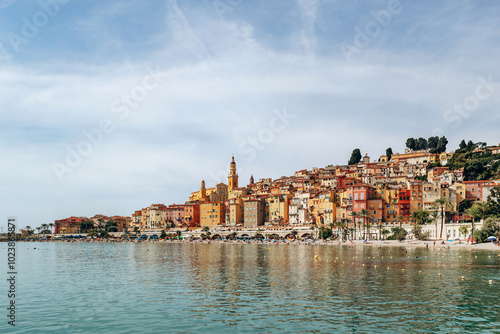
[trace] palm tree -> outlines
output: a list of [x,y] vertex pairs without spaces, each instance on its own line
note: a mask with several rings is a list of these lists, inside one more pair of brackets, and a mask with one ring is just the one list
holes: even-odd
[[51,230],[51,234],[53,234],[53,231],[54,223],[50,223],[47,225],[49,225]]
[[295,240],[298,233],[296,230],[292,230],[291,233],[294,239]]
[[30,235],[31,226],[26,226],[26,230],[28,235]]
[[441,224],[440,239],[442,239],[443,230],[445,217],[445,213],[444,212],[446,207],[451,207],[451,202],[446,198],[440,198],[436,200],[435,199],[435,204],[440,208],[441,212]]
[[356,239],[357,230],[356,227],[356,220],[359,216],[360,218],[360,214],[357,212],[352,211],[350,214],[353,218],[354,226],[354,239]]
[[476,206],[479,212],[481,212],[481,217],[483,221],[484,222],[486,214],[489,208],[487,203],[485,202],[477,202],[472,206]]
[[135,235],[136,237],[139,232],[139,227],[137,226],[135,226],[133,230]]
[[430,212],[430,217],[435,223],[435,234],[437,240],[438,230],[438,207],[435,206],[435,204],[432,208],[432,210]]
[[459,231],[459,232],[465,236],[467,236],[469,230],[468,226],[464,225],[462,226],[460,226]]
[[48,226],[48,224],[43,224],[41,225],[42,229],[42,232],[45,232],[47,230]]
[[382,227],[383,227],[382,223],[380,223],[378,224],[379,232],[379,240],[383,239],[382,238]]
[[360,213],[360,214],[363,218],[363,223],[365,227],[365,238],[367,234],[368,236],[369,237],[365,239],[369,239],[370,235],[368,233],[369,226],[369,222],[368,222],[367,218],[371,218],[371,215],[369,210],[367,209],[362,209]]
[[466,214],[472,218],[471,234],[473,237],[474,231],[474,227],[475,219],[479,217],[481,217],[481,212],[479,207],[475,205],[472,206],[464,211],[465,213]]
[[403,215],[401,214],[398,216],[400,230],[402,227]]

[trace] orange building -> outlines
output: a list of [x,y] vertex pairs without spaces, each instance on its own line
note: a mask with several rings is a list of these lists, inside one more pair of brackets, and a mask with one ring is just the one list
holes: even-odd
[[213,228],[219,225],[223,225],[225,221],[225,202],[205,202],[200,204],[200,226],[203,227],[208,226],[206,227]]
[[115,216],[111,217],[111,218],[115,223],[116,221],[116,227],[118,232],[121,232],[128,229],[129,226],[130,228],[131,222],[131,217]]
[[188,226],[189,227],[195,227],[200,226],[200,207],[199,203],[193,202],[187,202],[185,205],[185,222]]
[[70,217],[68,218],[59,220],[55,220],[55,234],[64,234],[79,233],[80,231],[80,223],[83,222],[83,219],[78,217]]

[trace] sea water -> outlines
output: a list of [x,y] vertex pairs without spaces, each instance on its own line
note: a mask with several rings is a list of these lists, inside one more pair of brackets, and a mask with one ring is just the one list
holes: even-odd
[[8,325],[7,243],[0,244],[5,278],[1,280],[0,289],[2,304],[0,333],[235,333],[429,333],[500,332],[500,259],[495,252],[434,248],[341,246],[268,244],[126,243],[28,243],[18,242],[17,246],[16,315],[15,327]]

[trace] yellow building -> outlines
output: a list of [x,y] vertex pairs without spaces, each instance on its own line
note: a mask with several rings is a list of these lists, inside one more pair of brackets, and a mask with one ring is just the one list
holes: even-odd
[[288,195],[275,195],[267,197],[265,200],[266,202],[265,211],[265,221],[273,225],[283,225],[289,223],[289,204]]
[[376,197],[381,198],[383,202],[382,201],[383,207],[383,221],[388,222],[392,222],[398,220],[399,204],[399,188],[390,188],[386,185],[382,185],[375,188]]
[[193,192],[189,198],[189,202],[204,201],[205,201],[208,199],[207,194],[207,190],[205,186],[205,182],[203,179],[201,182],[201,186],[199,191]]
[[335,194],[332,192],[325,192],[327,193],[320,194],[316,197],[309,200],[309,203],[312,214],[318,226],[323,225],[330,225],[336,221],[336,213]]
[[454,186],[456,193],[456,197],[457,205],[461,203],[462,201],[466,199],[466,186],[464,183],[456,182],[455,181]]
[[243,224],[243,200],[240,198],[231,198],[233,199],[229,199],[229,225],[233,227]]
[[214,187],[209,188],[205,188],[205,183],[203,180],[199,191],[193,192],[189,198],[189,202],[193,202],[200,201],[198,202],[209,201],[224,201],[228,199],[228,186],[223,183],[219,183]]
[[225,206],[223,202],[205,202],[200,204],[200,226],[203,227],[208,226],[206,227],[213,228],[219,225],[224,225],[225,219]]

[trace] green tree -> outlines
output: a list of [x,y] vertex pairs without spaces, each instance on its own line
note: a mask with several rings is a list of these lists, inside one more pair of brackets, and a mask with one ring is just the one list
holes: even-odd
[[463,199],[459,204],[457,210],[458,208],[458,212],[465,212],[465,210],[471,207],[472,207],[473,203],[474,202],[466,199]]
[[393,151],[391,147],[390,147],[386,149],[386,156],[388,157],[388,161],[390,161],[392,157],[393,153]]
[[448,142],[447,138],[443,136],[443,137],[440,138],[438,142],[437,151],[436,153],[439,154],[445,152],[446,152],[446,150]]
[[356,221],[360,216],[361,215],[357,212],[351,211],[350,215],[352,216],[352,220],[354,225],[354,238],[352,239],[356,239],[357,231],[357,226]]
[[384,237],[385,239],[387,235],[391,233],[389,230],[385,229],[383,229],[382,232],[381,232]]
[[83,233],[90,231],[94,226],[94,222],[91,220],[85,220],[80,223],[80,231]]
[[402,214],[399,214],[398,216],[399,228],[403,228],[402,227],[403,218],[404,218]]
[[417,146],[419,150],[426,150],[428,146],[428,144],[427,140],[421,137],[418,139],[418,143]]
[[362,157],[360,150],[360,149],[357,148],[353,150],[351,157],[349,160],[348,164],[351,165],[355,165],[359,163],[361,161]]
[[476,206],[478,210],[481,214],[481,219],[484,221],[486,217],[486,213],[487,213],[489,208],[487,202],[477,202],[472,206]]
[[435,137],[430,137],[428,140],[428,149],[432,152],[430,153],[435,153],[436,150],[438,146],[439,138],[438,136],[433,136]]
[[408,138],[406,142],[406,147],[413,151],[416,150],[417,145],[417,141],[413,138]]
[[107,222],[106,221],[105,227],[104,227],[107,232],[117,232],[117,223],[111,219]]
[[[363,217],[363,224],[365,228],[365,239],[369,239],[370,238],[369,229],[370,226],[369,219],[372,217],[370,211],[366,209],[362,209],[360,213],[360,216]],[[366,238],[366,235],[368,235],[368,238]]]
[[[259,227],[256,232],[254,237],[257,238],[261,238],[263,237],[262,232],[262,231]],[[290,232],[296,236],[297,235],[297,231],[294,231]],[[295,232],[295,234],[293,233]]]
[[330,237],[331,235],[332,237],[332,230],[330,228],[323,226],[321,226],[319,232],[319,238],[324,240],[325,239]]
[[392,235],[387,238],[389,240],[397,240],[401,242],[402,241],[405,239],[406,239],[407,233],[405,229],[403,228],[398,227],[394,227],[391,229]]
[[424,232],[422,231],[422,227],[420,224],[416,224],[412,230],[412,234],[414,235],[417,240],[428,240],[430,236],[429,232]]
[[441,212],[441,224],[440,239],[442,239],[443,230],[445,218],[445,210],[446,208],[450,208],[452,206],[450,201],[446,198],[440,198],[436,200],[435,201],[435,205],[439,207]]
[[472,206],[472,207],[466,210],[465,209],[465,214],[471,217],[472,219],[471,234],[474,235],[474,227],[475,221],[476,219],[481,217],[482,213],[479,208],[475,205]]
[[482,228],[480,230],[476,230],[473,234],[478,243],[482,243],[486,241],[486,239],[490,236],[496,236],[498,241],[499,238],[500,240],[500,225],[496,220],[495,218],[488,218],[484,223]]
[[438,229],[439,207],[438,207],[434,204],[430,210],[429,213],[429,219],[435,223],[435,234],[437,240],[438,230]]
[[487,198],[488,213],[491,215],[500,215],[500,187],[495,187],[491,189],[490,193]]
[[462,140],[459,145],[460,150],[463,150],[467,148],[467,144],[466,144],[465,140]]
[[166,230],[162,230],[160,235],[160,239],[165,239],[167,235],[165,231]]
[[463,225],[459,227],[459,231],[462,235],[467,236],[469,232],[469,227],[465,225]]
[[294,230],[292,230],[291,233],[294,239],[294,241],[297,237],[298,231]]

